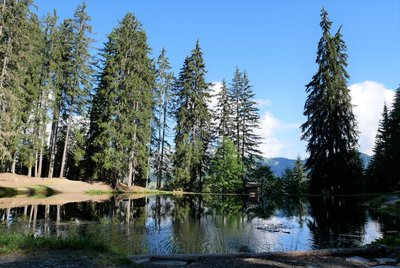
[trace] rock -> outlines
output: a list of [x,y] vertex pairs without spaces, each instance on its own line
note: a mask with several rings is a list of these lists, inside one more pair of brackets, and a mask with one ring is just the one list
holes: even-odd
[[379,264],[394,264],[398,261],[396,259],[390,258],[375,258],[374,260]]
[[346,262],[348,262],[356,264],[361,264],[370,265],[377,264],[370,261],[370,260],[359,256],[355,256],[353,257],[346,258]]
[[140,259],[135,259],[134,262],[138,264],[141,264],[150,262],[150,258],[142,258]]
[[184,266],[188,263],[187,262],[175,260],[154,260],[149,263],[158,266]]
[[385,265],[379,265],[377,266],[372,266],[370,267],[377,268],[398,268],[399,266]]

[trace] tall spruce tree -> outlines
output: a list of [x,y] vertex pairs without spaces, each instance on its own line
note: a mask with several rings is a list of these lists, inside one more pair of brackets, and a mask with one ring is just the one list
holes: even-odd
[[152,119],[153,103],[152,89],[155,85],[155,74],[152,62],[148,56],[150,49],[147,43],[147,36],[140,23],[132,13],[128,13],[109,36],[102,54],[103,58],[103,68],[99,76],[99,85],[96,91],[91,112],[91,119],[88,140],[93,142],[88,148],[87,155],[96,165],[94,177],[104,178],[109,177],[114,185],[119,181],[125,180],[129,186],[133,184],[144,185],[148,177],[148,165],[151,130],[150,123]]
[[32,35],[31,31],[35,17],[30,10],[32,4],[32,0],[4,0],[0,5],[0,97],[0,160],[11,163],[9,170],[13,173],[15,173],[20,137],[23,124],[21,116],[22,105],[26,105],[24,97],[25,96],[24,87],[27,77],[27,73],[30,43]]
[[261,152],[258,148],[262,138],[256,134],[255,131],[259,126],[260,117],[259,117],[257,104],[254,100],[255,95],[246,72],[241,73],[237,66],[236,68],[229,93],[230,100],[232,101],[231,113],[234,115],[230,129],[233,129],[232,138],[239,153],[238,155],[243,163],[246,176],[242,179],[246,180],[253,176],[251,174],[257,167],[257,163],[261,158]]
[[398,164],[400,161],[400,152],[399,154],[400,146],[399,142],[400,136],[400,88],[398,88],[395,95],[392,111],[391,109],[390,112],[385,103],[375,140],[374,153],[366,172],[367,178],[366,184],[368,192],[391,192],[400,189],[400,180]]
[[227,137],[232,137],[233,133],[231,128],[233,125],[233,110],[232,103],[225,80],[223,78],[221,89],[216,96],[217,98],[217,103],[216,108],[214,114],[214,118],[217,124],[215,132],[219,140],[222,140]]
[[375,140],[375,145],[373,150],[374,154],[372,157],[366,172],[367,178],[367,190],[370,192],[383,192],[387,185],[384,181],[386,181],[388,176],[387,173],[390,168],[387,164],[387,158],[389,137],[390,133],[389,126],[389,112],[385,103],[377,132]]
[[191,55],[187,57],[181,70],[175,87],[176,102],[175,119],[176,117],[175,138],[175,150],[173,162],[174,166],[174,178],[173,185],[191,191],[195,190],[200,191],[202,190],[205,175],[209,167],[210,156],[209,155],[209,147],[211,140],[211,115],[208,106],[208,102],[210,98],[210,84],[205,81],[205,77],[206,71],[202,53],[200,47],[199,41],[197,41],[196,46]]
[[324,8],[321,12],[321,26],[323,34],[318,44],[317,58],[318,70],[306,88],[308,95],[305,105],[304,114],[308,120],[301,126],[302,132],[302,139],[308,142],[307,149],[310,154],[305,166],[310,170],[311,186],[311,191],[315,193],[323,191],[333,193],[356,192],[356,183],[362,172],[362,167],[359,155],[357,151],[357,141],[358,137],[356,121],[352,110],[351,99],[347,85],[348,74],[346,70],[347,62],[346,47],[339,29],[333,37],[330,32],[332,22],[328,18],[328,14]]
[[73,116],[82,116],[87,103],[91,88],[91,83],[93,72],[90,51],[90,47],[93,41],[89,36],[92,32],[92,28],[89,24],[91,19],[86,12],[86,4],[84,3],[77,7],[74,15],[74,19],[68,19],[64,21],[61,30],[61,55],[63,72],[62,97],[62,112],[66,127],[66,132],[61,162],[60,177],[63,177],[65,173],[65,165],[67,161],[68,146],[70,142],[70,132],[72,125]]
[[166,178],[168,175],[170,167],[170,159],[171,149],[167,139],[169,127],[168,123],[172,106],[172,91],[174,80],[174,78],[168,58],[166,56],[166,51],[163,47],[161,54],[158,58],[156,66],[156,85],[154,94],[155,100],[154,110],[155,116],[155,146],[156,150],[155,157],[155,166],[157,181],[156,186],[157,190],[161,188],[162,180]]

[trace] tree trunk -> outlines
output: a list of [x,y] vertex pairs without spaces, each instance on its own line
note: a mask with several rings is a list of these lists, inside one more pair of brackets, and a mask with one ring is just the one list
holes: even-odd
[[38,155],[39,159],[38,172],[36,177],[39,177],[40,178],[42,174],[43,157],[43,156],[43,146],[40,147],[39,156]]
[[158,129],[158,139],[157,158],[157,183],[156,188],[159,189],[160,189],[161,185],[162,171],[162,163],[161,161],[162,157],[161,153],[162,149],[162,144],[163,142],[161,136],[162,138],[162,127],[161,122],[163,110],[162,108],[163,100],[163,93],[161,89],[163,87],[160,87],[159,100],[159,105],[160,111],[159,109],[158,124],[159,122]]
[[35,177],[38,177],[38,153],[39,152],[35,151],[35,158],[34,169],[34,173]]
[[52,178],[53,176],[55,160],[56,150],[56,146],[58,131],[58,127],[59,115],[58,108],[57,110],[55,109],[53,117],[52,128],[50,142],[50,152],[49,167],[48,178]]
[[134,151],[135,150],[131,149],[129,158],[128,169],[128,173],[127,184],[129,188],[132,184],[132,180],[134,171],[133,167],[134,155]]
[[28,168],[28,172],[27,176],[30,177],[32,177],[32,166],[29,166]]
[[[1,14],[4,14],[2,15],[4,18],[5,10],[6,0],[3,0],[2,3],[2,10]],[[3,24],[1,24],[0,27],[0,41],[2,38],[3,28]]]
[[66,161],[66,157],[68,145],[69,135],[71,123],[71,116],[68,116],[67,123],[67,130],[65,138],[63,153],[61,163],[61,165],[60,176],[58,177],[63,178],[64,176],[64,172]]
[[13,153],[11,168],[11,173],[14,174],[16,173],[16,152]]

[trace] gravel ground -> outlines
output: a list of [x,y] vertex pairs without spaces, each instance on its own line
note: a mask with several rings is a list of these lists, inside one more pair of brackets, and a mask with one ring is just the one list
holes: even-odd
[[[45,268],[50,267],[73,268],[84,267],[141,267],[145,268],[162,267],[184,267],[197,268],[201,267],[222,268],[236,268],[243,267],[247,268],[258,267],[278,267],[282,268],[293,267],[350,267],[374,267],[378,263],[353,263],[345,260],[351,256],[361,256],[371,259],[378,257],[393,257],[397,258],[400,256],[400,250],[383,253],[360,252],[355,251],[354,254],[347,253],[341,255],[336,252],[333,254],[326,254],[326,251],[321,251],[278,253],[272,254],[273,253],[246,255],[182,255],[177,257],[171,256],[165,258],[155,257],[148,258],[144,257],[133,256],[130,258],[143,263],[139,264],[134,263],[130,264],[116,264],[115,259],[108,255],[92,251],[54,250],[42,250],[37,252],[28,254],[15,254],[4,256],[0,256],[0,267],[14,267],[18,268],[33,267],[41,267]],[[391,263],[389,267],[399,267],[399,258],[396,263]]]

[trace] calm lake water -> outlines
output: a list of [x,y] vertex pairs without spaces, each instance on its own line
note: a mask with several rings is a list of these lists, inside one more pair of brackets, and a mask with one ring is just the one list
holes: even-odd
[[90,202],[70,203],[62,205],[32,205],[0,209],[0,232],[14,232],[33,233],[39,236],[67,236],[82,235],[96,237],[101,237],[109,242],[126,248],[131,254],[209,253],[257,252],[303,250],[336,247],[350,247],[363,245],[383,236],[388,231],[400,230],[400,223],[398,219],[375,213],[365,207],[365,199],[359,198],[329,197],[325,198],[319,197],[304,199],[289,197],[283,197],[279,200],[260,199],[257,203],[241,196],[191,195],[174,196],[170,195],[155,196],[139,197],[131,196],[132,200],[121,196],[101,202]]

